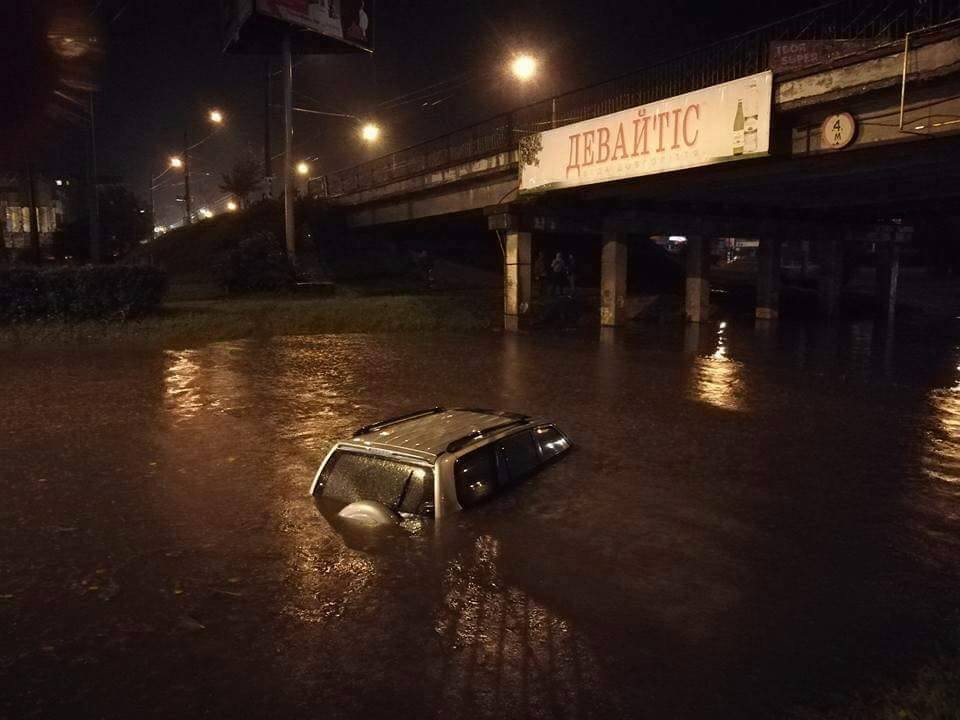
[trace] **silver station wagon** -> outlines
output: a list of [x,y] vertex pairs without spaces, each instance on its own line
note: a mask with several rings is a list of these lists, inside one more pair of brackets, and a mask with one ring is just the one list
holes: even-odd
[[312,484],[311,494],[343,505],[338,516],[370,525],[393,523],[417,516],[438,518],[472,507],[525,478],[570,449],[571,442],[552,422],[514,413],[469,409],[446,409],[437,407],[361,427],[350,440],[337,443],[323,461]]

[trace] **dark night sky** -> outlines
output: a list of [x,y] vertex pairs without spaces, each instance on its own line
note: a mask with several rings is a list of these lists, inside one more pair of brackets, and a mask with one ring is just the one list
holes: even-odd
[[[315,157],[314,173],[345,166],[419,141],[519,105],[634,69],[803,9],[809,2],[773,3],[761,0],[635,2],[567,0],[489,0],[485,2],[443,2],[439,0],[378,0],[375,17],[377,51],[371,55],[301,57],[295,71],[295,102],[303,106],[376,118],[386,133],[376,150],[362,146],[350,121],[295,115],[296,158]],[[0,102],[21,92],[17,72],[35,78],[37,105],[30,108],[27,138],[39,145],[48,172],[81,171],[83,155],[82,109],[72,118],[60,111],[52,120],[49,107],[71,108],[66,100],[52,97],[64,75],[94,78],[97,88],[97,131],[101,174],[118,175],[146,200],[151,174],[162,172],[166,157],[179,150],[185,124],[196,139],[206,134],[205,111],[215,105],[227,113],[229,126],[196,151],[197,196],[209,204],[222,195],[217,189],[219,177],[246,148],[262,158],[263,118],[263,58],[221,54],[218,1],[207,0],[34,0],[33,36],[25,35],[12,51],[21,66],[5,77]],[[50,68],[39,49],[50,27],[86,23],[102,40],[99,62],[82,61]],[[517,49],[531,50],[544,63],[539,81],[521,89],[505,72],[506,59]],[[446,82],[430,100],[446,98],[433,112],[424,111],[419,100],[379,105],[432,84]],[[163,222],[169,222],[179,210],[173,201],[179,188],[171,185],[157,192]],[[0,151],[11,156],[29,145],[7,129]],[[274,153],[280,148],[279,113],[273,112]],[[27,48],[32,49],[33,67],[24,69]],[[280,101],[279,76],[274,86],[274,102]],[[67,96],[84,96],[67,87]]]

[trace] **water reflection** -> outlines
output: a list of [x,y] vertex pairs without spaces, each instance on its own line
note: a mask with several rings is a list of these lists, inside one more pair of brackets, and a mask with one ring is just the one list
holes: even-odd
[[174,424],[190,420],[202,411],[223,412],[237,415],[249,407],[249,377],[242,366],[245,361],[247,341],[232,343],[218,343],[199,349],[169,351],[165,352],[164,384],[165,406]]
[[181,350],[179,351],[167,351],[164,372],[164,379],[166,406],[176,420],[186,420],[196,415],[202,407],[202,402],[200,398],[200,389],[196,382],[199,371],[198,359],[201,354],[201,350]]
[[924,470],[928,477],[957,487],[957,492],[960,492],[960,364],[958,364],[955,384],[949,388],[932,390],[929,396],[933,422],[931,427],[927,430],[925,452],[921,460]]
[[505,707],[518,717],[576,718],[593,715],[598,702],[608,705],[612,698],[600,696],[600,667],[587,644],[566,621],[505,580],[498,567],[501,553],[500,541],[488,535],[476,537],[472,549],[448,564],[442,582],[442,601],[436,612],[435,631],[441,639],[445,658],[443,672],[438,687],[440,717],[469,715],[473,717],[501,717]]
[[[696,399],[724,410],[740,411],[744,409],[743,384],[743,365],[729,357],[726,322],[720,322],[716,330],[715,339],[716,344],[714,350],[707,355],[698,355],[693,364],[693,392]],[[688,348],[693,341],[700,344],[696,341],[687,340]]]

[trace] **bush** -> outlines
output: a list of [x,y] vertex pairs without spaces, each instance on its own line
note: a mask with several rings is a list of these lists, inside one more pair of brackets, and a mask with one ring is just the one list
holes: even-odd
[[0,268],[0,322],[19,322],[40,319],[122,319],[141,316],[157,308],[162,300],[166,285],[166,273],[154,267],[117,265],[113,266],[60,267],[53,268],[19,267]]
[[216,263],[215,272],[219,284],[228,292],[235,293],[289,289],[295,283],[295,277],[284,249],[272,233],[263,232],[254,234],[240,241],[237,247],[220,255]]

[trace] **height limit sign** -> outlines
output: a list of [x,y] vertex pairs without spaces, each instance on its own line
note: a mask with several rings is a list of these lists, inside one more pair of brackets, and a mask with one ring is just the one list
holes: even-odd
[[823,122],[821,130],[821,148],[837,150],[844,148],[852,142],[855,136],[857,127],[854,117],[848,111],[828,116]]

